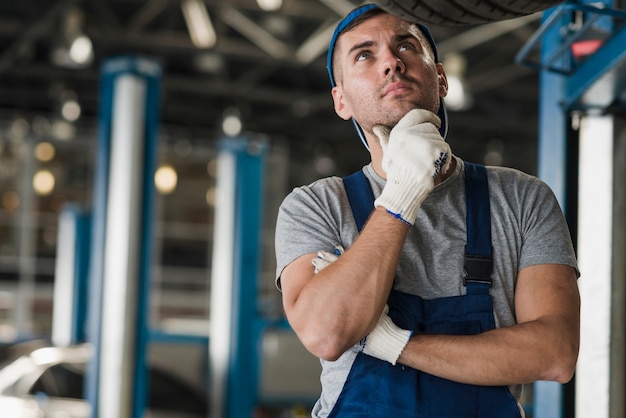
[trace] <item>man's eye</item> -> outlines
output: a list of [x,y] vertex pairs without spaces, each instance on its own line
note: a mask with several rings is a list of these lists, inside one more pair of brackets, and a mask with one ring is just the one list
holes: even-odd
[[356,59],[356,61],[361,61],[367,59],[371,57],[371,54],[368,52],[366,51],[364,51],[357,54]]
[[399,45],[398,49],[399,51],[403,51],[415,49],[415,47],[410,43],[406,42]]

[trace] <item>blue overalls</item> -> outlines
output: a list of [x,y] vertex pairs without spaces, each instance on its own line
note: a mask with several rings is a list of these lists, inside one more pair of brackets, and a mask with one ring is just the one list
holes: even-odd
[[[399,364],[394,365],[359,352],[355,360],[339,397],[329,417],[403,418],[407,417],[432,418],[521,418],[517,403],[507,387],[478,386],[458,383],[431,375]],[[392,290],[388,299],[389,315],[395,324],[404,329],[412,330],[416,333],[466,335],[479,333],[495,328],[492,300],[488,290],[491,284],[491,241],[489,195],[486,170],[484,166],[465,163],[465,180],[467,215],[466,220],[467,238],[465,260],[465,276],[466,295],[426,300],[418,296]],[[362,170],[343,179],[358,229],[362,228],[373,207],[374,196]]]

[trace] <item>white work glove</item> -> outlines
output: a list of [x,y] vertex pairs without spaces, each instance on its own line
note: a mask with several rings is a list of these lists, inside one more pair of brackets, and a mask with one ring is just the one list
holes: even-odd
[[434,113],[423,109],[413,109],[404,116],[393,129],[382,125],[373,126],[373,132],[379,139],[383,152],[382,167],[386,174],[387,178],[386,184],[381,194],[374,202],[375,206],[383,206],[389,213],[411,225],[415,222],[418,210],[423,201],[434,188],[434,179],[441,171],[445,172],[449,169],[451,151],[449,146],[444,140],[439,132],[440,120]]
[[[412,335],[412,331],[404,330],[396,326],[388,315],[389,308],[386,304],[376,326],[369,335],[364,338],[359,344],[361,351],[368,355],[388,362],[395,365],[398,358]],[[311,260],[316,274],[338,259],[344,252],[343,246],[337,245],[333,252],[319,251],[316,257]]]
[[321,251],[317,252],[317,257],[312,259],[312,263],[316,274],[323,269],[338,259],[340,255],[344,254],[344,249],[340,244],[334,248],[333,252]]
[[407,344],[413,333],[412,331],[402,329],[395,325],[392,320],[388,315],[389,308],[386,304],[376,326],[368,336],[361,342],[362,352],[368,355],[388,362],[394,365]]

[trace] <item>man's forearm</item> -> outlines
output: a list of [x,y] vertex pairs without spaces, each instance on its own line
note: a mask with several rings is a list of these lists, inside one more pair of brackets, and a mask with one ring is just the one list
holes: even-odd
[[[317,274],[313,274],[313,267],[309,265],[298,269],[309,269],[308,277],[297,294],[291,294],[287,284],[290,278],[283,280],[285,308],[291,325],[309,350],[320,357],[330,359],[336,358],[370,332],[375,326],[387,300],[394,278],[399,258],[409,226],[389,214],[382,208],[376,208],[362,232],[349,249],[337,260]],[[293,273],[286,269],[283,275]]]
[[535,321],[489,331],[481,334],[457,336],[451,335],[414,335],[398,359],[398,363],[450,380],[462,383],[481,385],[506,385],[527,383],[538,380],[550,380],[564,383],[570,380],[574,371],[577,353],[577,344],[563,332],[555,329],[556,325],[550,325]]

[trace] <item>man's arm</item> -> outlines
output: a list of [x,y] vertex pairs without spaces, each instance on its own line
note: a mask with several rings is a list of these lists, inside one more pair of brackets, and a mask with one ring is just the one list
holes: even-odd
[[405,241],[409,226],[396,218],[381,207],[377,207],[374,211],[359,236],[352,245],[337,261],[315,274],[311,261],[317,255],[309,254],[301,256],[286,267],[281,275],[284,308],[290,324],[302,342],[309,351],[318,357],[329,360],[335,360],[350,347],[355,344],[374,328],[382,312],[391,289],[402,247]]
[[421,109],[413,109],[406,114],[393,129],[378,125],[374,127],[380,146],[385,149],[381,164],[387,181],[380,195],[374,202],[375,209],[355,242],[337,261],[315,274],[310,261],[316,254],[301,255],[281,272],[284,308],[290,324],[306,348],[315,355],[323,359],[334,360],[372,331],[379,321],[391,289],[401,251],[410,225],[414,223],[421,204],[435,186],[436,180],[451,167],[450,148],[440,135],[438,128],[440,121],[434,113]]
[[549,380],[564,383],[572,379],[578,354],[580,301],[574,268],[565,265],[547,264],[527,267],[519,272],[515,294],[516,325],[500,328],[483,333],[469,336],[429,335],[417,334],[413,336],[398,359],[400,363],[440,377],[463,383],[482,385],[505,385],[526,383],[538,380]]

